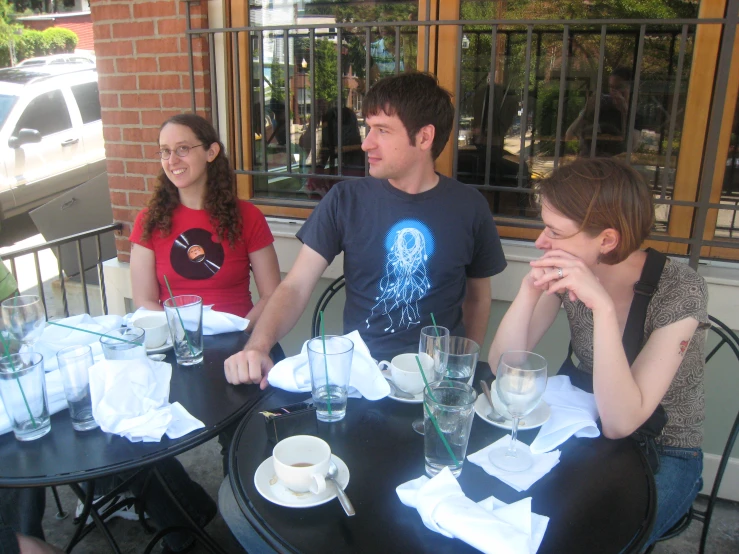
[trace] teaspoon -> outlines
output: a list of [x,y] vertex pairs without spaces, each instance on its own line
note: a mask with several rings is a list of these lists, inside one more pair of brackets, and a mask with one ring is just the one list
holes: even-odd
[[336,478],[338,474],[338,469],[335,463],[331,460],[326,478],[332,481],[335,486],[339,500],[347,516],[355,516],[355,510],[351,502],[338,482]]

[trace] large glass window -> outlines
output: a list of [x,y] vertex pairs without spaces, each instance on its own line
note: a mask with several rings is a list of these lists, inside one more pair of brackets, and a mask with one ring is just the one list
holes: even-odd
[[[481,189],[504,237],[534,238],[541,223],[531,201],[532,185],[562,164],[579,156],[612,156],[631,163],[652,187],[658,210],[653,236],[659,249],[682,255],[691,252],[686,240],[697,237],[695,223],[708,208],[700,191],[703,169],[718,154],[705,152],[712,132],[709,124],[722,40],[722,25],[701,20],[724,17],[726,0],[559,1],[516,0],[320,1],[251,1],[238,24],[270,28],[249,32],[242,48],[248,93],[240,109],[250,114],[254,135],[241,139],[240,188],[269,214],[305,217],[337,180],[366,174],[361,142],[366,134],[360,112],[365,91],[379,78],[399,72],[424,68],[438,75],[441,83],[454,93],[457,110],[453,137],[436,163],[439,171]],[[721,130],[720,150],[730,152],[717,169],[711,203],[736,206],[732,182],[739,171],[732,125],[737,91],[732,90]],[[708,209],[706,239],[735,238],[735,210]],[[739,249],[714,247],[707,256],[739,258]],[[733,89],[739,84],[739,60],[731,64]],[[426,25],[425,21],[456,21],[463,23]]]
[[17,135],[22,128],[34,129],[40,132],[41,136],[45,136],[71,128],[72,126],[68,108],[62,92],[59,90],[55,90],[46,93],[42,93],[29,103],[20,118],[14,132]]

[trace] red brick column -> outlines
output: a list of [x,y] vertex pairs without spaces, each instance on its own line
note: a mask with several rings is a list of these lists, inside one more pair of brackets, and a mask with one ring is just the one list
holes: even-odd
[[[128,261],[130,249],[128,238],[134,218],[147,201],[156,183],[156,177],[161,167],[156,157],[159,125],[168,117],[191,110],[188,40],[185,33],[187,2],[182,0],[90,0],[92,15],[107,163],[108,178],[114,219],[124,223],[124,232],[116,240],[119,261]],[[207,39],[197,37],[193,39],[196,102],[198,113],[208,117],[210,109],[209,70]],[[193,29],[208,28],[206,0],[191,4],[191,25]]]

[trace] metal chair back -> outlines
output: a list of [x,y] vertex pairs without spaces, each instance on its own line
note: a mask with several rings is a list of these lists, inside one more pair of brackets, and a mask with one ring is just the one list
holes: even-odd
[[313,313],[311,325],[311,337],[316,337],[321,334],[320,325],[320,312],[325,310],[331,300],[345,285],[344,275],[341,275],[332,282],[325,290],[317,302],[316,306]]

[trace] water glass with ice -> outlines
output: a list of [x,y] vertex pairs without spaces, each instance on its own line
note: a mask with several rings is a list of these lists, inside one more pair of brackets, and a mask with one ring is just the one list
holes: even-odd
[[57,354],[58,364],[61,375],[73,428],[78,431],[94,430],[98,425],[93,416],[90,390],[88,369],[94,364],[91,348],[86,345],[75,345],[60,350]]
[[0,394],[13,431],[16,438],[21,441],[30,441],[42,437],[48,433],[51,428],[45,377],[43,366],[43,356],[36,352],[26,352],[13,354],[0,358]]
[[200,364],[203,360],[203,308],[202,297],[195,295],[180,295],[169,298],[163,303],[170,332],[173,342],[176,359],[179,365],[188,366]]
[[350,339],[339,336],[326,336],[324,341],[320,336],[310,340],[307,345],[312,389],[312,397],[316,407],[318,421],[332,422],[341,420],[345,417],[347,402],[347,392],[350,376],[354,345]]
[[456,478],[460,475],[465,457],[474,415],[474,404],[477,394],[469,384],[457,381],[446,380],[430,383],[424,390],[424,448],[426,473],[431,477],[437,474],[447,466]]
[[147,357],[144,345],[145,333],[143,329],[136,327],[122,327],[119,329],[107,332],[107,336],[101,337],[100,341],[105,359],[110,360],[129,360]]

